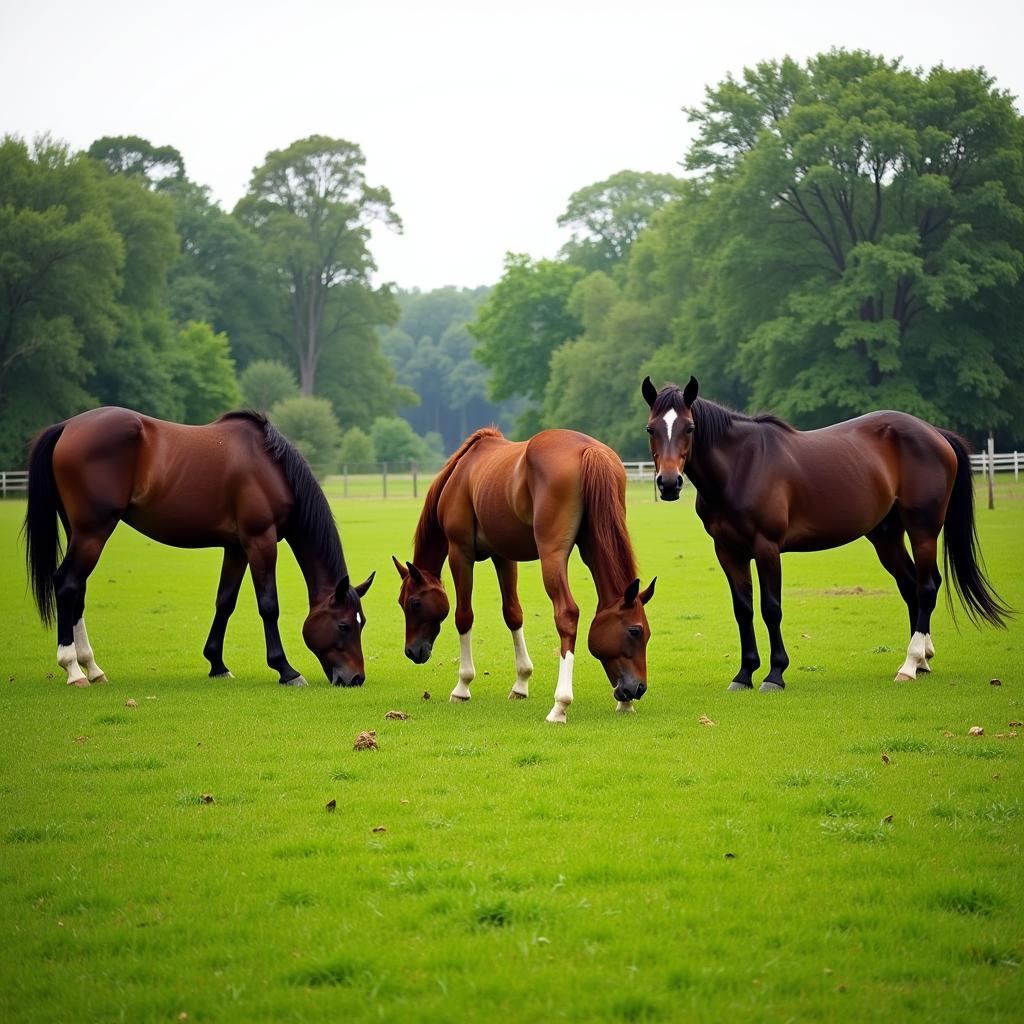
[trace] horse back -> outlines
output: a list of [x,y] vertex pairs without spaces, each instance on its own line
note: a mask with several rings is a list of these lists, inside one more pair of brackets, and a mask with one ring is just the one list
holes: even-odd
[[261,533],[285,521],[293,500],[281,469],[264,452],[262,431],[252,420],[230,419],[200,426],[176,424],[118,408],[100,408],[70,419],[54,453],[54,472],[71,522],[108,515],[117,516],[148,536],[165,543],[185,547],[216,546]]

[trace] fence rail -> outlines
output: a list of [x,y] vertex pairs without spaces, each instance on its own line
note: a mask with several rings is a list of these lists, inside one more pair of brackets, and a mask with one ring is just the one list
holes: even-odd
[[[345,467],[342,473],[327,477],[324,482],[325,490],[330,498],[368,497],[419,497],[429,485],[439,466],[423,467],[415,465],[391,466],[380,464],[372,466]],[[28,484],[28,472],[23,470],[0,471],[0,498],[26,493]],[[1024,464],[1024,452],[994,453],[991,464],[995,473],[1012,472],[1016,483]],[[655,474],[654,462],[631,461],[623,463],[629,482],[653,481]],[[970,455],[972,470],[977,473],[987,473],[989,454],[981,452]]]

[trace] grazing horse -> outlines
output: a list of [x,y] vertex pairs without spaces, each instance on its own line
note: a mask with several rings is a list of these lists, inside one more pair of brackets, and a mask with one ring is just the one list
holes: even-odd
[[[285,539],[292,547],[308,589],[310,611],[303,627],[303,637],[333,685],[358,686],[365,680],[361,636],[365,620],[360,603],[374,577],[351,587],[336,525],[324,495],[304,458],[262,414],[250,411],[229,412],[207,426],[189,426],[166,422],[123,409],[109,407],[91,410],[43,430],[34,441],[30,455],[28,507],[25,523],[27,565],[40,616],[48,626],[56,616],[58,664],[66,670],[68,685],[83,686],[106,680],[89,642],[84,619],[86,583],[119,520],[161,543],[187,548],[224,547],[224,557],[213,622],[204,650],[212,677],[231,675],[223,661],[223,639],[247,565],[251,572],[266,638],[267,660],[284,685],[303,686],[307,681],[289,664],[280,641],[275,573],[278,540]],[[60,564],[59,519],[67,537],[67,552]]]
[[473,568],[476,562],[491,558],[497,574],[505,622],[512,634],[517,678],[508,699],[526,699],[532,669],[523,634],[523,616],[517,593],[518,562],[540,559],[544,585],[554,607],[556,627],[562,642],[559,673],[549,722],[564,723],[572,699],[573,662],[579,611],[568,586],[567,565],[572,546],[576,545],[593,578],[599,601],[589,634],[589,651],[602,663],[621,711],[633,711],[632,703],[646,692],[646,647],[651,634],[643,608],[654,593],[654,580],[642,593],[625,521],[625,472],[614,452],[591,437],[568,430],[547,430],[524,442],[509,442],[494,427],[474,432],[449,459],[429,488],[415,535],[413,561],[404,564],[393,558],[402,581],[399,598],[406,620],[406,656],[415,663],[426,662],[450,606],[439,574],[447,557],[456,590],[455,620],[461,647],[459,680],[449,698],[454,702],[468,701],[475,673],[471,648]]
[[[770,670],[760,688],[762,692],[784,689],[783,674],[789,663],[781,635],[781,552],[831,549],[866,535],[873,545],[882,565],[894,578],[909,613],[911,639],[896,681],[914,680],[918,671],[930,672],[929,660],[934,654],[929,625],[941,579],[937,566],[937,537],[945,525],[944,566],[971,619],[1002,626],[1009,611],[996,596],[982,571],[975,530],[972,481],[967,443],[958,436],[901,412],[876,412],[817,430],[799,431],[773,415],[746,416],[698,397],[698,383],[693,376],[683,390],[671,384],[658,392],[647,377],[641,391],[650,408],[647,430],[656,467],[656,484],[663,500],[677,500],[685,474],[697,489],[696,511],[715,544],[715,551],[730,586],[741,645],[741,667],[728,689],[747,690],[760,663],[753,626],[753,600],[750,561],[755,560],[760,587],[761,612],[770,636]],[[913,557],[904,545],[908,537]]]

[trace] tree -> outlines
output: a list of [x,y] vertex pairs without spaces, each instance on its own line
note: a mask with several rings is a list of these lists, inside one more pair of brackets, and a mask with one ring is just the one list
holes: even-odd
[[326,399],[304,396],[299,396],[281,401],[270,410],[270,418],[278,428],[303,454],[317,475],[321,478],[337,469],[341,432],[331,406]]
[[175,379],[182,393],[183,421],[187,423],[207,423],[226,411],[238,406],[241,396],[226,334],[216,334],[207,323],[191,322],[177,334],[174,365]]
[[148,187],[156,187],[169,180],[183,180],[185,176],[185,164],[180,152],[172,146],[155,146],[147,140],[136,136],[102,137],[93,142],[87,151],[88,156],[105,164],[111,173],[129,175],[143,180]]
[[375,466],[378,460],[372,437],[359,427],[352,427],[344,433],[341,440],[340,449],[340,463],[354,470],[363,469]]
[[372,422],[371,435],[375,452],[378,459],[393,466],[406,465],[411,461],[422,461],[430,457],[430,453],[421,437],[416,434],[406,420],[399,417],[379,417]]
[[671,175],[623,170],[602,181],[593,184],[572,193],[566,210],[558,219],[558,225],[572,229],[572,238],[561,250],[565,258],[589,271],[609,271],[626,260],[632,246],[655,212],[678,196],[681,184],[679,179]]
[[93,350],[109,345],[118,321],[117,297],[121,287],[124,245],[113,224],[97,177],[88,159],[71,155],[65,146],[44,136],[31,149],[21,140],[7,136],[0,141],[0,424],[0,451],[7,466],[23,464],[24,444],[39,427],[96,403],[87,384]]
[[706,285],[704,305],[743,311],[728,333],[713,331],[701,341],[727,352],[754,405],[767,405],[810,426],[880,406],[898,408],[963,429],[1022,417],[1009,400],[1020,365],[1020,329],[997,311],[1024,276],[1024,123],[1007,95],[981,70],[931,69],[927,74],[865,52],[834,50],[799,65],[795,61],[766,62],[707,91],[705,106],[689,111],[699,130],[687,164],[703,175],[702,186],[721,221],[716,229],[706,221],[707,263],[715,268]]
[[298,396],[299,392],[298,385],[293,372],[284,364],[276,360],[262,359],[252,363],[240,374],[239,383],[243,400],[250,408],[266,411],[285,399]]
[[254,170],[247,195],[236,205],[235,214],[256,232],[275,274],[278,311],[275,330],[282,344],[297,360],[301,393],[307,397],[313,394],[323,354],[347,335],[394,321],[397,311],[387,287],[372,289],[368,277],[375,268],[368,246],[370,225],[377,220],[398,231],[402,228],[386,189],[367,185],[363,172],[364,158],[359,146],[345,140],[313,136],[268,154],[264,164]]
[[569,309],[569,298],[574,284],[585,275],[581,267],[548,260],[532,261],[527,255],[506,255],[504,274],[467,329],[481,343],[475,355],[492,373],[489,387],[491,400],[500,401],[520,394],[540,405],[549,376],[551,355],[557,347],[580,334],[581,322]]

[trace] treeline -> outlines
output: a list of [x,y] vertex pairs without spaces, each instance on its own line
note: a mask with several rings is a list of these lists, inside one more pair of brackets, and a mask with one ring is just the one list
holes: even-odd
[[418,404],[418,394],[397,380],[392,363],[380,349],[379,331],[398,322],[403,312],[390,286],[373,286],[369,228],[376,222],[401,230],[388,190],[366,183],[358,145],[317,135],[271,153],[254,171],[246,194],[230,214],[213,202],[207,188],[189,179],[179,151],[135,137],[104,138],[78,153],[47,137],[30,144],[9,136],[0,141],[0,468],[23,466],[26,442],[41,426],[99,404],[121,404],[160,417],[198,424],[244,402],[270,411],[278,425],[303,448],[319,470],[328,471],[350,453],[399,463],[411,458],[434,461],[443,455],[440,438],[419,437],[396,411]]
[[645,453],[639,382],[648,373],[658,383],[698,376],[702,393],[744,410],[770,409],[809,429],[878,408],[900,409],[967,433],[977,441],[993,428],[1001,445],[1024,442],[1024,123],[1011,98],[982,70],[915,70],[866,52],[835,50],[799,64],[789,59],[766,62],[707,89],[704,105],[686,111],[697,130],[683,178],[624,172],[575,193],[559,223],[572,228],[572,238],[555,260],[509,254],[504,273],[468,328],[480,343],[480,358],[492,371],[491,398],[527,400],[518,428],[525,434],[544,426],[575,427],[604,439],[628,458]]

